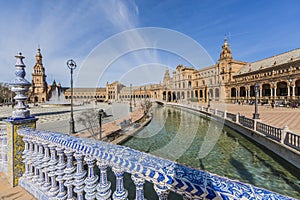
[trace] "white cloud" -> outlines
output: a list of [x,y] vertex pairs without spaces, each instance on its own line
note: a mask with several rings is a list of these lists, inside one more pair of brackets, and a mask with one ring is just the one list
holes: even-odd
[[[64,77],[68,77],[69,72],[66,67],[66,62],[69,58],[73,58],[79,66],[81,61],[87,56],[92,49],[108,36],[123,30],[136,26],[135,14],[130,9],[136,10],[135,4],[131,2],[113,0],[104,2],[76,1],[42,1],[37,4],[32,1],[28,1],[13,5],[3,2],[0,3],[1,10],[0,11],[0,44],[1,48],[0,57],[0,81],[7,82],[14,78],[14,66],[15,62],[14,57],[20,50],[26,58],[24,61],[27,66],[27,80],[31,79],[32,68],[35,62],[35,55],[39,44],[40,45],[48,79],[56,79],[67,85],[69,81]],[[58,80],[60,78],[65,78],[62,80]],[[54,80],[48,80],[49,83]]]

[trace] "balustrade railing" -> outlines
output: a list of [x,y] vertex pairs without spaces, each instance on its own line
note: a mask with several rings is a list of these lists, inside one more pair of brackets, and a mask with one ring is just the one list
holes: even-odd
[[223,117],[224,117],[224,113],[225,115],[224,111],[218,110],[217,111],[217,115]]
[[244,116],[239,116],[239,123],[251,129],[254,129],[254,120],[246,117]]
[[[246,117],[223,111],[212,108],[205,107],[203,106],[199,106],[196,110],[202,111],[228,119],[234,122],[238,122],[242,125],[253,130],[261,133],[268,137],[273,139],[283,144],[285,144],[297,150],[300,150],[300,144],[299,146],[300,140],[299,135],[291,132],[286,133],[288,134],[283,134],[284,129],[265,124],[263,123]],[[187,107],[183,105],[182,105],[179,104],[179,106]],[[173,105],[178,105],[177,103]]]
[[300,150],[300,135],[292,133],[293,132],[287,132],[286,135],[284,142],[284,144],[285,144],[294,148],[298,150]]
[[262,133],[268,137],[270,137],[278,141],[281,141],[282,133],[282,129],[259,122],[257,122],[256,125],[256,130],[261,133]]
[[[208,172],[187,167],[172,161],[167,160],[122,146],[114,145],[110,143],[75,137],[64,134],[30,129],[22,129],[17,132],[23,136],[23,140],[25,144],[23,155],[25,166],[25,172],[19,181],[20,185],[32,194],[38,199],[104,199],[123,200],[128,199],[128,192],[132,191],[132,188],[126,188],[124,181],[124,173],[129,173],[135,185],[135,200],[144,200],[144,185],[145,181],[152,183],[159,199],[162,200],[168,199],[168,195],[170,191],[177,193],[185,199],[251,199],[255,197],[260,200],[271,196],[275,199],[292,199],[251,185],[250,185],[212,174]],[[107,176],[108,167],[112,170],[116,178],[116,190],[112,191],[112,185]]]
[[236,116],[237,118],[236,114],[231,113],[227,112],[226,115],[227,118],[230,119],[230,120],[235,122],[236,120]]

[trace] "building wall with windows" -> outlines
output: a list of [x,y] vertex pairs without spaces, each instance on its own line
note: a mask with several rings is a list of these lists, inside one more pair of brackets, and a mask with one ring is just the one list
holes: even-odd
[[[105,101],[107,97],[106,90],[105,88],[73,88],[73,100],[79,102],[89,102],[96,101],[103,102]],[[65,99],[67,100],[71,99],[71,89],[67,89],[65,92]]]
[[[284,104],[294,101],[300,102],[300,49],[293,50],[264,59],[253,62],[247,62],[236,60],[233,57],[229,44],[225,38],[218,61],[214,65],[199,69],[182,65],[178,65],[174,71],[166,70],[164,76],[162,83],[143,86],[126,86],[117,81],[111,83],[107,83],[105,88],[74,88],[74,100],[103,101],[130,101],[130,99],[138,100],[144,98],[149,98],[168,101],[185,102],[191,101],[198,102],[206,102],[211,101],[233,103],[242,102],[246,103],[254,101],[255,97],[254,84],[259,83],[258,94],[258,98],[261,103],[272,103]],[[54,82],[51,86],[47,86],[45,71],[42,62],[42,56],[38,48],[34,70],[32,84],[29,97],[32,102],[43,102],[48,101],[51,96],[52,92],[62,87]],[[65,90],[65,98],[70,100],[70,89]]]
[[299,101],[300,93],[300,49],[296,49],[291,51],[287,52],[271,57],[251,63],[247,63],[242,69],[233,76],[234,80],[227,84],[227,98],[228,102],[247,101],[254,100],[255,96],[254,86],[257,82],[259,85],[259,90],[258,94],[260,102],[267,103],[272,102],[285,103],[293,101]]
[[197,70],[193,68],[180,65],[179,64],[172,74],[168,69],[165,73],[162,88],[163,100],[170,101],[196,101],[201,102],[214,101],[231,103],[242,102],[247,103],[253,101],[255,98],[254,84],[259,83],[258,98],[261,103],[271,103],[271,102],[283,104],[294,101],[300,101],[300,48],[251,63],[242,61],[235,60],[232,55],[229,45],[225,38],[218,62],[214,65]]

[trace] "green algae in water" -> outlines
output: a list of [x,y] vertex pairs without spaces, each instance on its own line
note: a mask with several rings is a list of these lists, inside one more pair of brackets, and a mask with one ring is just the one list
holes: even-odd
[[[206,170],[213,173],[233,179],[252,184],[256,186],[265,188],[269,190],[293,197],[300,198],[300,170],[288,163],[283,159],[268,150],[264,147],[245,137],[233,130],[218,123],[201,116],[197,113],[181,109],[169,107],[158,107],[153,109],[153,119],[149,125],[142,130],[134,137],[122,144],[129,147],[168,159],[174,160],[178,162],[192,167]],[[206,139],[205,143],[209,142],[207,138],[211,138],[213,144],[217,138],[216,143],[206,156],[199,155],[199,152]]]

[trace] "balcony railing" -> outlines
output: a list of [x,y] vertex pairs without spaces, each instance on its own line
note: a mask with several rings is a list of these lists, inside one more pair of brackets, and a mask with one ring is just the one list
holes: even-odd
[[291,132],[287,132],[284,142],[285,144],[294,148],[300,151],[300,135],[298,134],[293,133]]
[[282,129],[259,122],[257,122],[256,126],[256,130],[261,133],[278,141],[281,141],[282,133]]
[[228,119],[230,119],[230,120],[235,122],[236,120],[236,116],[237,118],[236,114],[228,113],[226,113]]
[[244,116],[239,116],[239,122],[243,125],[251,129],[255,128],[254,127],[254,120],[246,117]]
[[[25,149],[23,153],[25,168],[25,172],[18,183],[38,199],[110,199],[119,200],[127,199],[128,195],[128,191],[123,181],[124,173],[129,173],[135,185],[135,200],[141,200],[145,199],[143,189],[145,181],[152,183],[159,199],[162,200],[168,199],[168,193],[172,191],[180,195],[185,199],[262,199],[270,197],[283,200],[291,198],[250,185],[212,174],[206,171],[196,169],[187,167],[172,161],[167,160],[126,147],[89,139],[70,136],[65,134],[29,129],[23,129],[18,131],[19,135],[23,136]],[[116,178],[116,190],[112,191],[111,183],[107,176],[107,168],[111,168]]]

